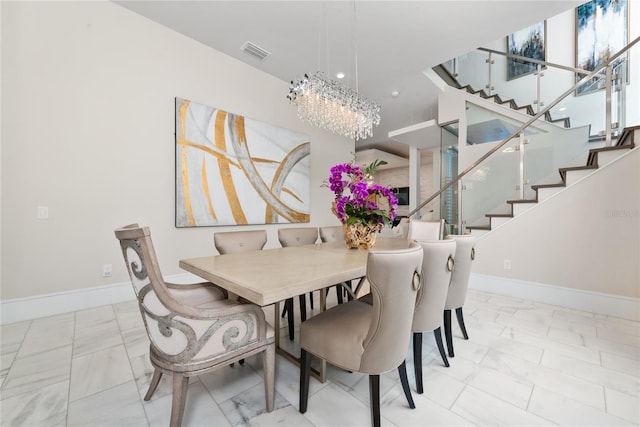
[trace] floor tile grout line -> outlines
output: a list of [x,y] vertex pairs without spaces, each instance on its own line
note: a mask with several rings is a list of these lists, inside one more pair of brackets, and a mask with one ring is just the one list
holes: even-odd
[[31,329],[33,324],[33,320],[28,320],[29,323],[27,329],[23,335],[19,345],[15,353],[15,356],[11,362],[9,367],[6,372],[4,379],[1,386],[0,385],[0,390],[4,390],[6,388],[7,380],[11,371],[12,370],[17,359],[24,344],[24,342],[28,334]]
[[134,368],[133,370],[132,360],[128,349],[126,343],[124,332],[121,327],[120,323],[118,319],[117,312],[113,304],[111,304],[112,309],[114,314],[122,342],[127,358],[128,363],[132,378],[133,383],[136,390],[136,396],[144,414],[147,425],[151,425],[150,424],[145,407],[145,403],[144,398],[141,394],[138,385]]

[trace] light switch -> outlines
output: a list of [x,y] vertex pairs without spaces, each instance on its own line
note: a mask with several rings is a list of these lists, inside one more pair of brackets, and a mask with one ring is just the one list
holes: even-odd
[[37,209],[37,219],[48,219],[49,215],[48,214],[48,207],[46,206],[38,206]]

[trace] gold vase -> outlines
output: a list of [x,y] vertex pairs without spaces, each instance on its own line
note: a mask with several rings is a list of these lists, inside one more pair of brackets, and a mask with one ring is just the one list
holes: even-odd
[[373,247],[375,243],[377,234],[381,228],[381,224],[377,223],[371,223],[364,225],[358,222],[359,223],[347,224],[343,224],[343,231],[347,247],[351,249],[369,249]]

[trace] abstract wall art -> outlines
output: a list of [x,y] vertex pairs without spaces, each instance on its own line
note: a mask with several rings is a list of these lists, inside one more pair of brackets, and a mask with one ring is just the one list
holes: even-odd
[[[516,55],[546,61],[546,20],[538,23],[513,33],[507,37],[507,47],[508,53]],[[508,80],[523,76],[534,72],[538,68],[536,63],[521,60],[508,58],[507,63],[507,76]]]
[[176,227],[223,226],[249,224],[294,223],[309,222],[310,186],[310,142],[308,136],[216,108],[200,104],[181,98],[175,98]]
[[[576,10],[576,68],[592,71],[609,60],[615,54],[626,46],[628,37],[627,32],[628,13],[627,6],[627,0],[594,0],[579,6]],[[594,91],[604,87],[604,80],[596,77],[576,89],[578,95]],[[613,64],[614,69],[619,66],[626,66],[624,55],[615,60]],[[585,75],[576,75],[577,82]]]

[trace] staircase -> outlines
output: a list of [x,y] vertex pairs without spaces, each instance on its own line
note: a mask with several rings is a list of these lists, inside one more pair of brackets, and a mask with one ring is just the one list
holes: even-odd
[[[462,86],[455,77],[451,75],[447,69],[442,65],[437,66],[433,67],[433,70],[449,85],[458,89],[463,90],[473,95],[476,95],[484,99],[492,100],[496,103],[510,108],[515,111],[523,112],[531,116],[536,114],[532,105],[530,104],[519,106],[514,99],[504,99],[498,94],[489,94],[483,89],[478,90],[474,88],[469,84]],[[570,128],[571,126],[570,118],[566,117],[553,119],[550,113],[546,112],[544,116],[545,120],[550,123],[557,123],[561,122],[565,128]]]
[[485,222],[479,224],[467,225],[466,229],[473,234],[483,234],[508,221],[560,191],[564,188],[573,184],[603,166],[613,161],[636,146],[635,135],[640,133],[640,126],[625,128],[616,142],[614,146],[593,149],[589,150],[585,165],[559,168],[560,181],[556,183],[532,185],[531,189],[535,191],[535,198],[522,200],[510,200],[506,202],[508,207],[507,212],[493,213],[487,213]]

